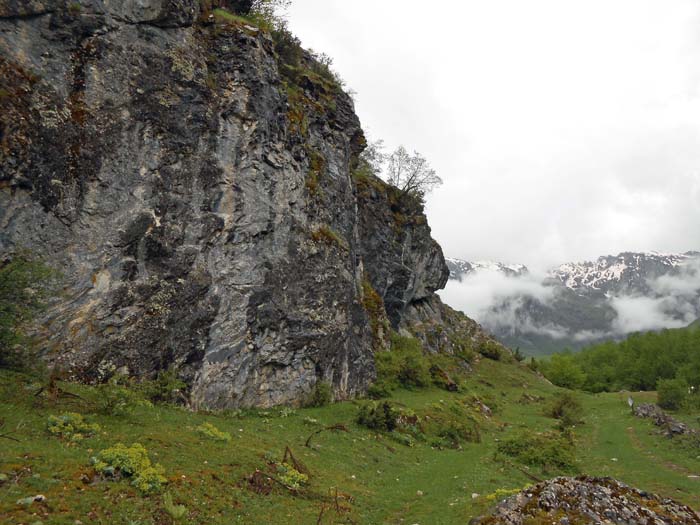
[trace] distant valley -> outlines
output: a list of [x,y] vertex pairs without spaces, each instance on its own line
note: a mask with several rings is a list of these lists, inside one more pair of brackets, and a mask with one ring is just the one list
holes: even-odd
[[504,343],[529,355],[546,354],[566,348],[576,349],[597,341],[621,338],[632,332],[686,326],[700,317],[700,252],[691,251],[683,253],[630,252],[600,257],[594,261],[564,264],[540,274],[531,271],[524,265],[485,261],[472,262],[453,258],[445,258],[450,271],[450,280],[441,295],[446,302],[475,318]]

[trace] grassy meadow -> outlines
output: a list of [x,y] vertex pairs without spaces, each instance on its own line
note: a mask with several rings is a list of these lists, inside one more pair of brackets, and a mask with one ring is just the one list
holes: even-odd
[[[479,438],[444,447],[427,431],[411,439],[391,433],[371,430],[355,422],[361,400],[303,409],[280,408],[198,414],[170,405],[139,406],[126,415],[108,415],[96,411],[102,392],[92,387],[67,383],[60,384],[65,394],[53,400],[36,393],[41,386],[25,375],[0,371],[0,435],[0,521],[4,524],[221,524],[247,523],[319,524],[342,523],[375,524],[438,524],[467,523],[470,518],[484,513],[509,492],[555,475],[580,473],[609,476],[700,509],[700,450],[695,443],[662,437],[650,421],[633,417],[627,405],[628,393],[574,394],[581,404],[583,422],[567,429],[575,459],[570,466],[544,465],[498,453],[499,443],[543,432],[558,432],[559,421],[545,415],[547,406],[562,392],[523,365],[481,359],[461,381],[458,393],[436,388],[394,391],[389,401],[425,425],[451,411],[478,424]],[[96,474],[90,458],[118,443],[144,445],[152,462],[162,465],[167,483],[158,492],[143,494],[125,478],[116,481]],[[76,412],[101,429],[93,435],[76,440],[47,431],[48,416]],[[275,466],[281,463],[287,446],[308,472],[308,482],[294,489],[280,482]],[[208,422],[231,438],[219,440],[203,435],[197,428]],[[276,479],[261,487],[249,481],[257,469]],[[654,401],[653,391],[631,395],[637,402]],[[694,426],[700,426],[697,414],[683,413],[679,417]],[[17,501],[40,494],[46,497],[45,501],[29,503]],[[179,513],[166,510],[170,498],[174,505],[185,505]],[[339,423],[343,427],[322,431],[307,440],[312,433]]]

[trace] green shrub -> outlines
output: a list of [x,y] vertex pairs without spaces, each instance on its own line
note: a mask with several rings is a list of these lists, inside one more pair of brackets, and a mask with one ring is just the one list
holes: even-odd
[[417,387],[424,387],[430,385],[432,379],[429,359],[424,355],[420,341],[411,337],[405,337],[394,334],[391,338],[391,352],[377,352],[375,356],[377,375],[377,382],[384,388],[389,389],[401,386],[408,388]]
[[122,477],[132,478],[131,484],[144,494],[157,493],[167,481],[164,475],[164,469],[158,464],[152,464],[148,456],[147,449],[137,442],[127,448],[123,443],[118,443],[113,447],[103,450],[96,456],[92,458],[92,464],[96,471],[105,476],[118,479]]
[[581,388],[586,381],[586,375],[581,367],[575,360],[573,356],[565,354],[554,354],[549,361],[540,361],[540,366],[544,374],[550,381],[556,385],[564,388],[575,389]]
[[58,416],[50,415],[48,419],[47,429],[50,434],[74,441],[78,441],[93,435],[101,430],[100,426],[96,423],[87,423],[81,414],[73,413],[66,413]]
[[560,433],[551,431],[542,433],[528,433],[498,442],[496,455],[508,456],[526,465],[539,467],[546,471],[552,469],[562,471],[575,471],[575,463],[574,446],[572,442]]
[[19,252],[4,259],[0,258],[0,368],[10,368],[20,370],[33,369],[38,361],[33,340],[25,334],[24,329],[45,306],[45,301],[53,288],[53,278],[57,275],[41,261],[27,252]]
[[312,407],[321,407],[330,404],[333,400],[333,394],[331,385],[329,383],[322,381],[318,381],[315,385],[307,401],[306,405]]
[[368,387],[367,392],[367,396],[372,399],[380,399],[388,397],[391,397],[391,388],[386,382],[382,381],[376,381]]
[[277,471],[280,481],[289,487],[296,489],[308,483],[308,476],[305,474],[298,471],[291,465],[287,463],[281,463],[277,465]]
[[437,402],[429,406],[422,413],[422,428],[426,434],[440,438],[433,440],[432,445],[441,448],[459,448],[462,443],[476,443],[481,442],[480,425],[476,416],[476,408],[459,401]]
[[687,382],[683,379],[662,379],[657,382],[657,386],[658,404],[663,408],[671,410],[676,410],[682,407],[686,398],[687,398],[689,388]]
[[123,416],[132,414],[136,408],[146,406],[152,406],[151,402],[144,399],[139,392],[125,386],[118,384],[116,379],[98,387],[100,396],[98,410],[105,415]]
[[570,393],[567,392],[556,395],[545,411],[545,415],[560,420],[562,426],[567,427],[575,425],[582,421],[583,411],[583,407],[576,397]]
[[391,432],[397,428],[398,420],[400,413],[391,403],[385,401],[380,403],[373,402],[362,404],[359,408],[356,421],[359,424],[373,430]]
[[314,241],[318,243],[323,243],[330,246],[336,246],[344,250],[349,250],[349,245],[338,233],[326,225],[323,225],[312,232],[311,236]]
[[186,388],[186,383],[178,378],[176,371],[173,369],[160,371],[155,380],[145,381],[138,384],[137,390],[141,392],[144,397],[154,403],[173,403],[177,401],[182,390]]
[[280,72],[284,75],[288,70],[286,66],[299,67],[303,56],[303,52],[300,40],[287,28],[286,24],[280,24],[271,31],[271,35],[274,43],[274,48],[277,54],[278,60],[280,67]]
[[491,340],[484,340],[479,342],[477,346],[477,350],[481,355],[485,357],[499,362],[502,358],[502,353],[503,351],[501,345]]
[[230,433],[218,430],[212,423],[206,422],[196,428],[197,432],[204,437],[209,438],[216,441],[228,442],[232,439]]
[[409,447],[415,446],[416,441],[412,435],[395,431],[394,431],[389,434],[389,436],[391,439],[400,444]]

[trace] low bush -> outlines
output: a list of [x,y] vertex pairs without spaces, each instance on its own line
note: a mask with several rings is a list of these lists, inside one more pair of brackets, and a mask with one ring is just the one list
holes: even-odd
[[399,386],[407,388],[422,387],[428,386],[432,381],[429,359],[424,355],[420,341],[414,338],[401,336],[394,334],[391,338],[391,351],[375,353],[378,389],[390,390]]
[[78,441],[95,434],[101,430],[99,424],[86,422],[81,414],[73,413],[66,413],[58,416],[50,415],[48,419],[47,429],[50,434],[73,441]]
[[566,392],[555,396],[545,411],[545,415],[554,419],[558,419],[563,427],[569,427],[581,423],[583,418],[583,407],[576,397],[570,393]]
[[427,435],[436,436],[431,442],[432,446],[440,448],[459,448],[462,443],[479,443],[481,439],[480,425],[477,417],[475,408],[460,401],[434,403],[421,413],[422,429]]
[[187,386],[185,382],[180,379],[174,369],[170,369],[159,372],[156,379],[139,383],[136,388],[147,399],[154,403],[176,403],[181,397],[181,393]]
[[390,386],[383,381],[375,381],[367,390],[367,396],[372,399],[378,400],[384,398],[391,397],[391,390]]
[[333,394],[331,385],[329,383],[322,381],[317,382],[307,400],[306,405],[312,407],[321,407],[330,404],[333,400]]
[[141,393],[134,389],[118,384],[117,380],[113,380],[108,383],[98,386],[100,397],[98,403],[98,409],[102,414],[116,416],[124,416],[132,414],[137,407],[152,406],[152,403],[142,397]]
[[527,433],[498,442],[496,456],[500,455],[509,457],[529,466],[539,467],[546,472],[553,470],[570,472],[576,470],[575,461],[575,452],[573,442],[561,433],[552,431],[541,433]]
[[503,351],[502,346],[494,341],[490,340],[483,340],[477,345],[477,349],[478,353],[485,357],[496,361],[500,361],[503,356]]
[[359,408],[356,421],[359,424],[373,430],[391,432],[397,428],[397,424],[400,413],[391,403],[385,401],[380,403],[373,402],[362,404]]
[[688,396],[689,388],[687,382],[683,379],[662,379],[657,382],[657,389],[658,403],[662,408],[672,410],[679,410],[684,404],[684,402]]
[[218,429],[212,424],[208,422],[206,422],[196,428],[197,433],[204,437],[217,441],[228,442],[232,439],[230,433],[222,431]]
[[117,479],[124,477],[131,479],[131,484],[144,494],[157,493],[167,481],[164,475],[164,468],[158,464],[152,464],[148,456],[147,450],[140,443],[135,443],[129,447],[119,442],[116,446],[101,451],[92,460],[93,466],[98,473],[104,476]]
[[291,488],[297,489],[308,483],[308,477],[307,475],[296,470],[292,465],[283,462],[277,465],[277,473],[281,482]]

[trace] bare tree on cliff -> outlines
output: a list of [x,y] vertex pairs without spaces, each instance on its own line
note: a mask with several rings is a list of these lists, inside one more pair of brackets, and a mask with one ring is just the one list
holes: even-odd
[[416,196],[422,199],[424,196],[435,188],[442,184],[442,180],[430,166],[427,160],[415,150],[411,156],[403,146],[399,146],[392,154],[388,156],[386,167],[386,176],[388,182],[399,189],[403,194]]

